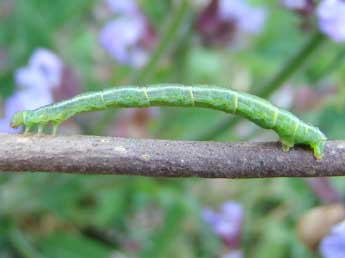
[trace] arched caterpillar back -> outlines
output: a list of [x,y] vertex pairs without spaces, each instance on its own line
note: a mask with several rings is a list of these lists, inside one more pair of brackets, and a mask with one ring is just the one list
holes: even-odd
[[226,112],[240,115],[250,120],[264,128],[274,130],[279,136],[284,151],[288,151],[295,144],[303,144],[308,145],[313,149],[314,155],[317,159],[321,159],[327,138],[318,128],[307,124],[289,112],[279,108],[267,101],[256,96],[245,93],[223,88],[203,85],[187,86],[175,84],[161,84],[157,85],[150,85],[143,87],[129,86],[114,88],[96,92],[90,92],[79,95],[67,100],[33,110],[21,111],[14,115],[11,122],[11,127],[25,126],[25,132],[29,132],[33,126],[38,126],[38,133],[42,132],[44,126],[50,123],[53,125],[53,134],[56,134],[57,127],[60,123],[74,115],[82,112],[86,112],[111,108],[136,107],[163,106],[194,107],[200,107],[216,109]]

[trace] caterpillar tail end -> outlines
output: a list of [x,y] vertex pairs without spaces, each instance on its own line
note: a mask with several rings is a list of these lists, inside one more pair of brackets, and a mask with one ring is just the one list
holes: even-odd
[[[314,143],[310,144],[310,146],[313,151],[313,156],[314,156],[316,160],[321,160],[323,156],[324,152],[325,144],[326,144],[326,140],[323,140],[317,143]],[[281,139],[282,149],[284,152],[288,152],[294,145],[294,144],[286,140]]]

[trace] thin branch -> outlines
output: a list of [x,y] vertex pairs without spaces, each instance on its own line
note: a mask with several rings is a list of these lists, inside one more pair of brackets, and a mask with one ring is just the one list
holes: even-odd
[[91,174],[119,174],[161,177],[194,177],[217,178],[254,178],[277,177],[301,177],[338,176],[345,175],[345,141],[328,141],[324,157],[320,161],[315,160],[310,149],[298,147],[288,152],[283,152],[279,143],[217,142],[201,142],[119,138],[88,136],[44,136],[40,137],[34,136],[10,135],[0,134],[0,171],[7,172],[25,172],[34,171]]

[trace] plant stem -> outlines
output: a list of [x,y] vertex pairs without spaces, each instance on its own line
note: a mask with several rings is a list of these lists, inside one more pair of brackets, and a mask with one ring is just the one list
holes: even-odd
[[[275,76],[267,83],[263,87],[259,87],[259,90],[255,91],[254,90],[254,94],[264,98],[268,97],[278,89],[285,82],[303,66],[311,55],[320,47],[325,38],[320,32],[315,32],[310,38],[294,56],[285,63]],[[203,133],[195,138],[197,140],[210,140],[216,138],[221,135],[226,131],[234,127],[241,119],[238,117],[230,117],[220,122],[219,124]]]
[[24,236],[21,231],[17,227],[13,225],[12,228],[9,233],[9,237],[10,241],[13,246],[13,247],[18,253],[21,257],[26,258],[42,258],[42,254],[41,256],[31,245]]
[[322,71],[315,76],[311,81],[311,83],[316,83],[322,79],[326,76],[329,76],[336,68],[340,66],[340,64],[344,61],[345,53],[345,48],[342,48],[336,55],[332,60],[332,61],[327,64]]
[[182,0],[179,5],[171,16],[171,17],[166,27],[162,30],[163,32],[161,36],[160,35],[160,40],[155,50],[152,54],[147,64],[140,70],[138,74],[135,75],[131,81],[134,83],[138,82],[139,83],[144,83],[149,79],[165,51],[165,50],[169,48],[174,40],[173,40],[176,36],[179,29],[183,23],[184,19],[183,19],[188,9],[188,0]]
[[289,60],[287,62],[282,68],[265,86],[260,88],[255,94],[261,97],[266,98],[270,96],[274,92],[281,87],[284,82],[285,82],[303,66],[311,55],[320,47],[322,42],[324,42],[325,38],[320,32],[315,32],[311,37],[307,43]]

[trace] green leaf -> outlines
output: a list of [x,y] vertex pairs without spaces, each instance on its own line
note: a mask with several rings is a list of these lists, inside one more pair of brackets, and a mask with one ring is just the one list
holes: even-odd
[[51,235],[47,238],[40,241],[40,245],[42,252],[46,257],[53,258],[109,258],[112,251],[113,251],[111,247],[103,245],[102,243],[89,239],[83,236],[66,232],[62,232]]

